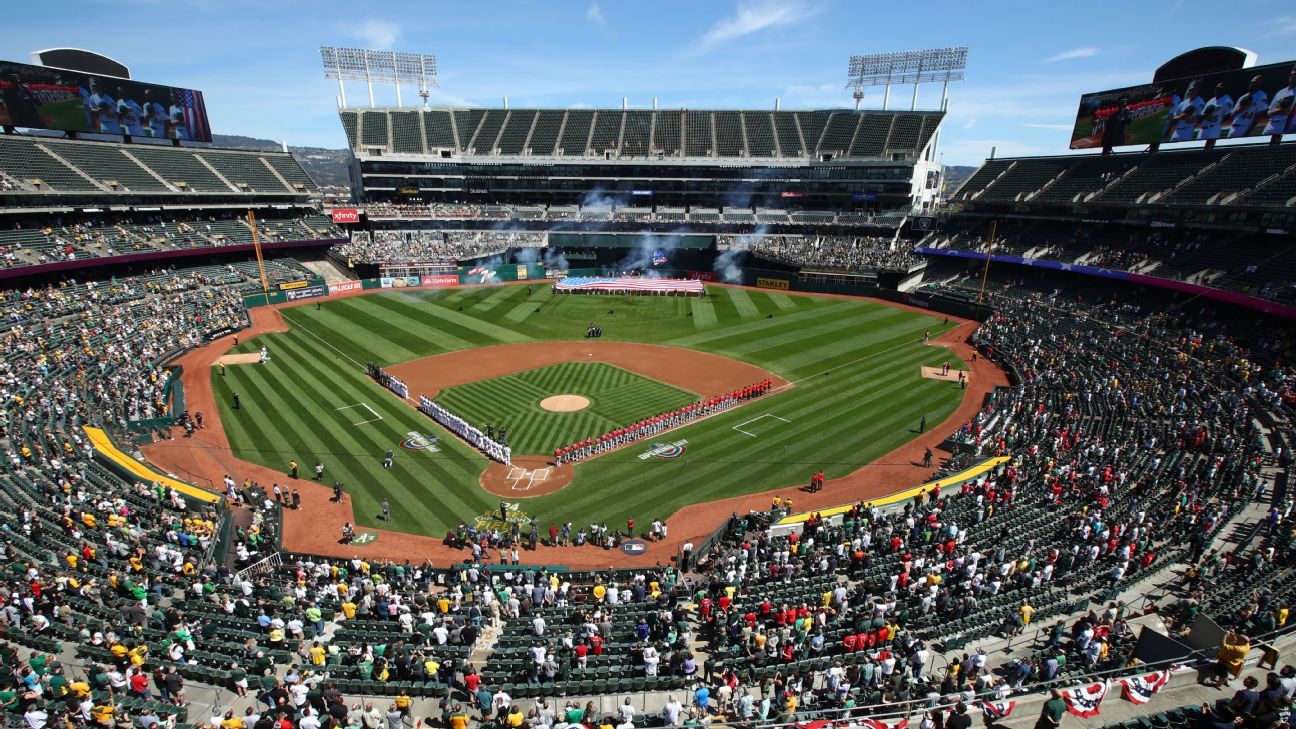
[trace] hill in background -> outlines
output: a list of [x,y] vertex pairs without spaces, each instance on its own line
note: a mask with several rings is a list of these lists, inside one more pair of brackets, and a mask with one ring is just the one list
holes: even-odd
[[[330,187],[349,190],[350,182],[347,167],[350,156],[348,150],[289,146],[289,151],[319,187],[324,188]],[[213,134],[213,145],[217,147],[258,151],[282,151],[282,144],[274,141],[237,135]]]

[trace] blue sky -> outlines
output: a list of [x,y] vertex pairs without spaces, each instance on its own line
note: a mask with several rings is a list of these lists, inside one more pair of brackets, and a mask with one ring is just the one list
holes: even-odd
[[[962,45],[970,47],[966,82],[953,85],[942,147],[945,164],[979,164],[995,146],[999,155],[1063,153],[1080,93],[1149,81],[1155,67],[1175,54],[1204,45],[1237,45],[1257,52],[1261,64],[1296,58],[1296,5],[1278,0],[1238,0],[1228,3],[1182,0],[1120,3],[1002,2],[866,2],[862,0],[655,0],[649,3],[612,0],[477,0],[473,2],[306,2],[298,0],[66,0],[55,5],[11,3],[0,31],[0,58],[28,62],[30,50],[67,45],[99,51],[128,64],[137,79],[203,89],[215,132],[285,140],[294,145],[341,147],[345,142],[336,113],[336,82],[322,78],[319,45],[388,49],[436,54],[441,78],[432,103],[500,106],[505,95],[513,106],[619,106],[624,95],[632,106],[649,107],[655,95],[663,107],[772,107],[777,96],[786,108],[843,107],[853,103],[844,85],[847,59],[852,54]],[[920,109],[939,105],[939,85],[920,91]],[[369,101],[362,84],[347,85],[351,105]],[[893,104],[907,109],[912,88],[893,90]],[[864,106],[881,106],[881,89],[866,95]],[[395,105],[393,91],[380,89],[378,103]],[[405,102],[417,101],[413,88],[405,88]]]

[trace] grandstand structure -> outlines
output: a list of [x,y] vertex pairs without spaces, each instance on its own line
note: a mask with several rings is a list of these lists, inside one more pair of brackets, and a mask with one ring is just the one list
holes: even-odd
[[837,211],[925,210],[931,207],[935,192],[936,154],[943,111],[572,109],[342,109],[339,116],[354,156],[353,185],[365,202],[464,203],[511,205],[578,205],[596,200],[617,206],[794,209]]

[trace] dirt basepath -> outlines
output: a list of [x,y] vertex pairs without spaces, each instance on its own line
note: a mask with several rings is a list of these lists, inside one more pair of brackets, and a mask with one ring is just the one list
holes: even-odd
[[[216,361],[238,341],[245,341],[263,333],[286,331],[278,309],[310,304],[310,300],[251,310],[252,328],[224,337],[179,358],[189,410],[203,412],[207,428],[186,439],[178,428],[174,439],[143,447],[150,462],[182,479],[219,491],[225,473],[241,482],[246,477],[268,488],[275,482],[301,492],[302,509],[285,511],[283,549],[349,558],[360,553],[372,560],[429,560],[441,567],[464,560],[467,552],[446,547],[440,539],[368,528],[380,538],[364,546],[344,546],[337,541],[342,523],[355,520],[349,496],[333,504],[331,489],[314,481],[287,478],[286,474],[233,457],[223,429],[210,384],[210,371]],[[932,471],[919,466],[925,448],[931,448],[940,459],[948,455],[938,447],[947,435],[972,417],[995,386],[1008,384],[1003,372],[983,358],[972,362],[973,350],[966,342],[977,322],[949,317],[958,326],[933,341],[933,346],[945,346],[969,365],[969,384],[957,409],[941,423],[930,423],[926,433],[845,477],[829,480],[822,491],[812,494],[800,491],[800,485],[684,507],[668,519],[669,539],[649,545],[647,552],[632,556],[593,547],[541,547],[535,552],[522,551],[524,564],[564,564],[576,569],[643,566],[669,563],[683,543],[701,541],[733,513],[768,508],[773,496],[792,497],[797,511],[877,498],[924,482]],[[866,298],[880,304],[932,315],[933,311]],[[342,296],[370,294],[367,290]]]

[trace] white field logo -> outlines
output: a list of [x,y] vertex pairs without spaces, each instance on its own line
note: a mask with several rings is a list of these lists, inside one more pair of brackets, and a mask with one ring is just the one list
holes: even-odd
[[401,447],[408,450],[425,450],[431,453],[439,452],[438,446],[436,445],[437,439],[433,436],[424,435],[414,431],[407,433],[409,437],[401,443]]
[[665,459],[675,459],[681,457],[686,451],[687,440],[683,439],[668,443],[655,443],[646,451],[637,457],[641,460],[646,460],[653,457]]

